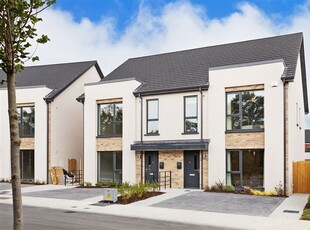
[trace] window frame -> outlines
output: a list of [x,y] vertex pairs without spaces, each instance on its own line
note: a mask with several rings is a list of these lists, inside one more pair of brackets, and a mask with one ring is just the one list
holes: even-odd
[[[112,103],[98,103],[97,106],[97,137],[122,137],[123,133],[123,128],[121,134],[116,134],[116,124],[122,124],[122,128],[123,126],[123,105],[122,108],[122,121],[116,121],[115,110],[115,106],[118,104],[124,105],[123,104],[122,102],[114,102]],[[113,119],[112,123],[113,129],[113,134],[100,134],[100,106],[102,105],[113,105]]]
[[[196,95],[191,95],[189,96],[184,96],[183,103],[183,134],[196,134],[200,133],[197,131],[199,130],[198,123],[199,123],[198,120],[198,96]],[[196,116],[194,116],[186,117],[186,99],[188,98],[196,98]],[[189,119],[197,119],[197,130],[195,131],[187,131],[186,128],[186,120]]]
[[[146,102],[146,135],[150,136],[154,136],[159,135],[159,99],[157,98],[155,99],[147,99]],[[149,118],[149,102],[151,102],[152,101],[157,101],[157,117],[155,120],[154,118],[152,119]],[[158,129],[156,133],[150,133],[149,130],[149,122],[153,122],[151,121],[157,121],[158,123]]]
[[[121,151],[97,151],[97,182],[107,182],[105,181],[101,181],[100,178],[100,168],[101,170],[100,164],[100,160],[101,154],[112,154],[112,161],[113,167],[112,165],[113,178],[112,182],[114,183],[118,182],[116,181],[116,173],[121,173],[121,181],[118,181],[120,183],[122,183],[123,179],[123,175],[122,171],[123,167],[123,152]],[[121,153],[122,159],[122,168],[120,169],[116,167],[116,155],[117,153]]]
[[[248,92],[252,91],[254,92],[259,91],[263,91],[264,93],[264,89],[249,89],[247,90],[233,91],[229,92],[225,92],[225,129],[227,133],[242,132],[262,132],[264,131],[265,123],[265,109],[264,112],[264,123],[263,128],[244,129],[242,129],[243,118],[242,107],[242,93],[244,92]],[[239,96],[239,113],[237,114],[230,114],[226,113],[228,112],[227,104],[228,102],[228,95],[231,94],[238,94]],[[227,125],[227,118],[230,117],[238,117],[239,115],[240,124],[240,128],[238,129],[228,129]],[[265,103],[265,94],[264,96],[264,105]]]
[[[35,134],[35,106],[33,105],[29,106],[17,106],[17,110],[19,110],[19,120],[20,118],[19,127],[19,137],[22,138],[34,138]],[[23,110],[26,108],[31,108],[29,109],[33,108],[34,110],[33,114],[34,122],[33,133],[27,134],[24,133],[24,129],[23,114]]]

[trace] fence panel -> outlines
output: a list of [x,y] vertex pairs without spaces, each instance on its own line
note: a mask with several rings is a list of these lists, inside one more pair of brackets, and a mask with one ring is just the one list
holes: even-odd
[[310,193],[310,162],[306,161],[300,161],[298,162],[293,162],[293,192],[296,193]]

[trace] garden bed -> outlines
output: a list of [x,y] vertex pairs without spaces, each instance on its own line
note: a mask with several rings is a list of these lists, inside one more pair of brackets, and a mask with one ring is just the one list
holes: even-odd
[[303,213],[300,219],[303,220],[308,220],[309,222],[310,218],[310,194],[308,197],[308,201],[304,208]]
[[124,205],[139,201],[143,200],[156,196],[164,194],[164,192],[160,192],[156,191],[157,192],[148,192],[144,194],[140,197],[136,196],[133,196],[127,199],[122,197],[123,196],[118,197],[118,199],[116,203],[117,204],[122,204]]

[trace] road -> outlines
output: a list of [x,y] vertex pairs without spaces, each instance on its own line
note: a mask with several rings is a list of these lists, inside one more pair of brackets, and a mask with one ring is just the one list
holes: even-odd
[[[121,229],[146,230],[151,229],[162,230],[166,229],[187,230],[219,230],[220,228],[205,226],[200,226],[170,222],[124,217],[101,214],[75,212],[45,208],[30,207],[24,206],[24,214],[25,230],[88,230],[86,229],[95,230],[117,230]],[[0,204],[0,230],[12,230],[12,205]]]

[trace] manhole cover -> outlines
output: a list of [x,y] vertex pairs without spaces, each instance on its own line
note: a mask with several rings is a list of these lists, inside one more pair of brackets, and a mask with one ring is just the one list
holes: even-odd
[[74,211],[66,211],[63,213],[69,213],[69,214],[73,213],[77,213]]
[[287,213],[294,213],[298,214],[300,212],[296,210],[285,210],[282,212]]

